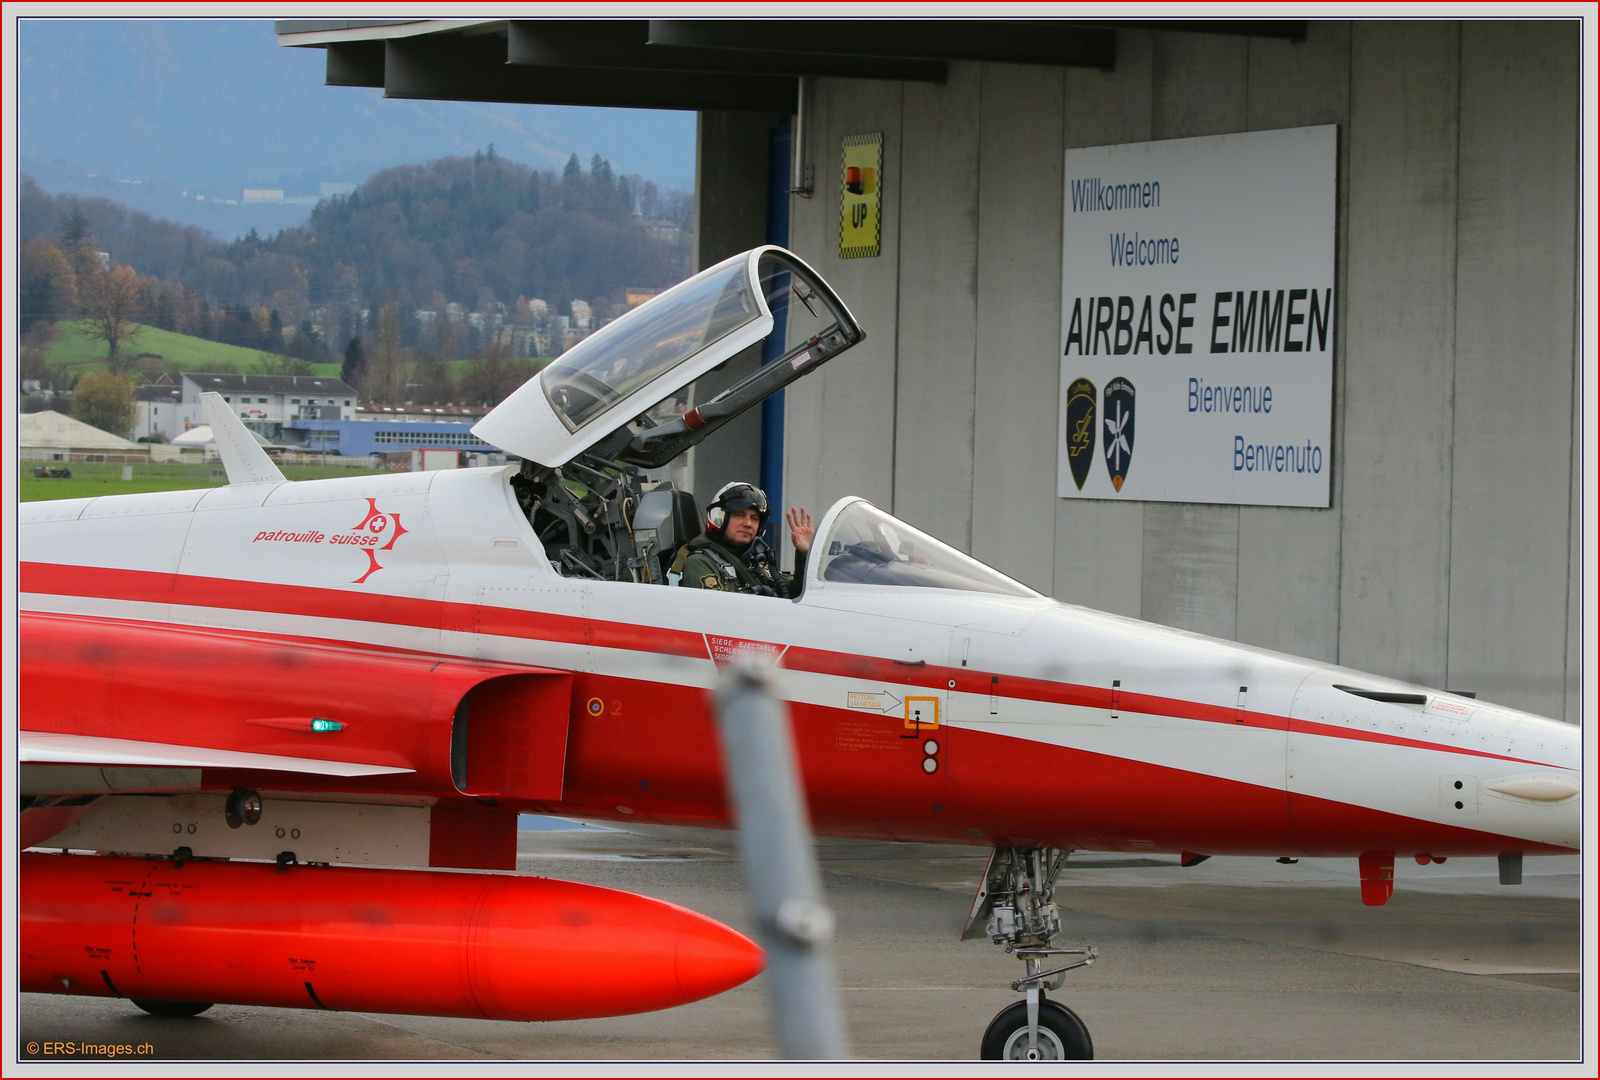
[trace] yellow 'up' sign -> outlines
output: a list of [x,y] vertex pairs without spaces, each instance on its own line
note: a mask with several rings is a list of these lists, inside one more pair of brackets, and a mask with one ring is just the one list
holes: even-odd
[[882,132],[844,137],[843,146],[841,186],[840,258],[875,257],[881,253],[881,210]]

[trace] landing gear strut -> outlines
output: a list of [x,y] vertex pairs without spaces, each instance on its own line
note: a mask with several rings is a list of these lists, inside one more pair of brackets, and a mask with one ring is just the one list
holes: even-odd
[[[979,1057],[985,1060],[1092,1060],[1092,1040],[1078,1015],[1045,996],[1061,988],[1069,971],[1094,964],[1098,954],[1094,947],[1055,948],[1052,943],[1061,930],[1059,910],[1053,897],[1056,880],[1070,852],[1062,849],[998,848],[992,854],[962,936],[963,940],[987,937],[1024,961],[1025,976],[1011,983],[1011,990],[1025,994],[1025,1000],[1008,1006],[993,1019],[984,1036]],[[1056,958],[1077,957],[1062,964]]]

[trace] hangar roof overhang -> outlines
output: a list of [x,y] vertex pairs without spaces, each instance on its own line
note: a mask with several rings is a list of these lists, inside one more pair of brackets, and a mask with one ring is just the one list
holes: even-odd
[[944,82],[950,61],[991,61],[1111,70],[1115,65],[1115,29],[1125,27],[1304,40],[1306,22],[1253,20],[1131,21],[952,19],[859,20],[809,19],[644,20],[612,19],[390,19],[382,20],[280,20],[275,27],[280,45],[326,49],[326,84],[383,88],[386,97],[697,110],[796,111],[801,76]]

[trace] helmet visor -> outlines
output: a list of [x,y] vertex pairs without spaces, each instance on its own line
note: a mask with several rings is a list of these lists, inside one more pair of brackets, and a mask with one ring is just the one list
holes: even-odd
[[726,493],[717,503],[729,514],[750,510],[754,510],[764,519],[768,512],[768,504],[765,494],[761,489],[748,485],[741,485]]

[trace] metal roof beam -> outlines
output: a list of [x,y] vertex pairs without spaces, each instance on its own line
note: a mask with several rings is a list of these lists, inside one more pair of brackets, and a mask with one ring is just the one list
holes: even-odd
[[422,36],[450,32],[494,32],[503,26],[503,20],[491,19],[375,19],[371,20],[279,20],[274,24],[279,46],[298,47],[320,47],[336,42],[375,41],[399,37]]
[[385,68],[385,42],[380,41],[353,41],[326,45],[325,86],[383,87]]
[[1082,20],[1079,25],[1113,28],[1255,37],[1287,40],[1293,42],[1302,42],[1306,39],[1308,24],[1305,20],[1242,20],[1220,18],[1207,20]]
[[1111,29],[1060,21],[1022,20],[753,20],[649,20],[649,43],[653,45],[762,52],[817,53],[845,56],[987,61],[1111,69],[1115,63],[1115,34]]
[[811,52],[743,51],[734,49],[683,47],[650,43],[648,20],[539,20],[514,20],[510,25],[507,62],[516,65],[741,73],[768,75],[801,75],[938,82],[946,81],[948,65],[940,60],[845,56]]
[[383,79],[385,97],[691,110],[712,109],[792,113],[797,105],[798,79],[789,76],[728,74],[569,67],[536,67],[507,64],[507,43],[499,38],[438,35],[386,40]]

